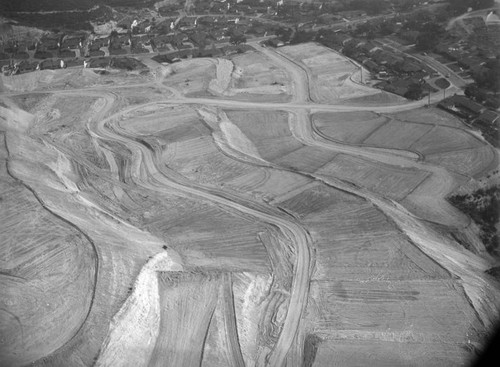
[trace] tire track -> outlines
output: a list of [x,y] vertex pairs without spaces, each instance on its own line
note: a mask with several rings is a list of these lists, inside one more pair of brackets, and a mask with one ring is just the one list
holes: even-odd
[[[287,240],[295,244],[295,254],[294,275],[290,292],[289,307],[277,342],[267,359],[267,366],[283,366],[288,352],[291,347],[307,303],[311,268],[311,256],[309,246],[312,241],[309,233],[296,222],[290,218],[286,218],[282,213],[264,205],[231,195],[220,190],[206,188],[189,181],[167,168],[160,168],[160,162],[161,153],[154,147],[113,123],[118,116],[133,109],[133,108],[120,112],[98,122],[93,127],[93,133],[101,139],[122,143],[132,151],[131,178],[142,186],[155,191],[169,193],[173,190],[188,198],[196,197],[209,202],[255,218],[278,227]],[[134,106],[138,108],[143,106]]]

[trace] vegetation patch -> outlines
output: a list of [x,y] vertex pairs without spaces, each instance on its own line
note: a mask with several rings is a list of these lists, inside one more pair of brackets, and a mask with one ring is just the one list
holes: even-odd
[[480,189],[470,194],[462,195],[456,195],[449,198],[449,201],[455,206],[468,215],[480,226],[481,232],[480,236],[489,253],[500,258],[500,251],[498,234],[498,230],[500,214],[498,209],[500,206],[500,184],[486,189]]
[[436,86],[442,89],[445,89],[449,87],[450,85],[449,81],[443,78],[440,78],[435,81]]

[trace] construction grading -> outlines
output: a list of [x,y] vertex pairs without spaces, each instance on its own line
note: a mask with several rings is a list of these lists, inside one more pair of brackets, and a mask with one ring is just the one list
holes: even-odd
[[[0,250],[1,314],[0,366],[340,366],[467,366],[483,348],[500,312],[500,284],[485,271],[499,264],[483,248],[476,225],[446,200],[458,187],[482,179],[498,167],[498,151],[451,115],[374,90],[360,83],[358,67],[342,56],[314,43],[303,49],[290,45],[276,51],[255,45],[255,51],[225,59],[194,59],[166,66],[147,61],[150,72],[118,71],[99,76],[86,69],[73,68],[4,77],[0,105]],[[360,106],[361,98],[379,98],[376,107]]]

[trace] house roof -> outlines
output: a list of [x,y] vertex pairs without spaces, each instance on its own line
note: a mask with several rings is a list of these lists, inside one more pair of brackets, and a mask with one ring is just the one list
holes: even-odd
[[401,70],[405,72],[417,72],[422,70],[422,66],[418,63],[412,60],[406,59],[405,59],[403,64],[401,66]]
[[480,113],[484,110],[483,106],[475,102],[464,96],[456,95],[448,98],[442,101],[440,104],[447,108],[454,107],[452,106],[459,108],[466,109],[476,114]]
[[500,116],[499,114],[495,112],[490,110],[487,110],[485,111],[476,119],[490,124],[493,124],[499,120]]
[[65,47],[72,48],[76,48],[79,46],[81,39],[78,37],[74,37],[72,38],[65,38],[62,44]]
[[468,56],[470,57],[465,57],[459,60],[458,62],[463,66],[469,68],[475,68],[480,67],[483,62],[480,58],[472,56]]
[[378,70],[378,64],[373,61],[369,59],[368,59],[363,62],[363,63],[366,67],[372,70]]

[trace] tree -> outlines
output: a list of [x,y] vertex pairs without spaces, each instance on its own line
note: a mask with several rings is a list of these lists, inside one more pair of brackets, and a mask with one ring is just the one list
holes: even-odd
[[348,43],[343,47],[342,52],[345,56],[352,58],[354,58],[355,54],[358,52],[355,46],[349,43]]
[[374,15],[379,14],[384,11],[387,7],[387,3],[383,0],[366,0],[364,5],[362,9],[363,9],[370,15]]
[[474,10],[489,8],[494,6],[495,2],[494,0],[454,0],[449,2],[448,8],[452,13],[457,14],[461,14],[466,12],[470,8]]
[[417,37],[415,47],[418,51],[429,51],[436,47],[439,42],[439,37],[437,37],[436,33],[427,31],[426,32],[420,33]]
[[383,36],[385,36],[390,35],[394,33],[396,29],[396,25],[395,22],[389,20],[385,20],[384,22],[380,24],[379,29],[379,33]]
[[491,69],[487,68],[483,68],[474,75],[474,79],[479,87],[491,90],[496,92],[500,92],[500,70],[497,68]]
[[468,97],[480,103],[482,103],[487,99],[487,95],[479,89],[477,85],[475,84],[471,84],[467,85],[464,91],[464,94]]
[[404,95],[404,97],[408,99],[415,100],[421,99],[423,93],[423,89],[422,86],[416,83],[413,83],[409,85],[408,90]]
[[281,41],[286,42],[290,41],[290,38],[293,32],[294,31],[290,28],[280,27],[276,30],[276,35]]
[[233,33],[230,37],[230,43],[238,45],[236,44],[246,43],[246,38],[244,34],[238,33]]
[[394,4],[396,8],[399,12],[404,12],[408,11],[413,8],[413,6],[417,5],[419,2],[419,0],[395,0]]
[[296,31],[293,37],[290,41],[290,44],[298,44],[308,42],[312,40],[313,40],[315,34],[313,33],[315,32],[309,32],[303,31],[299,30],[301,31]]

